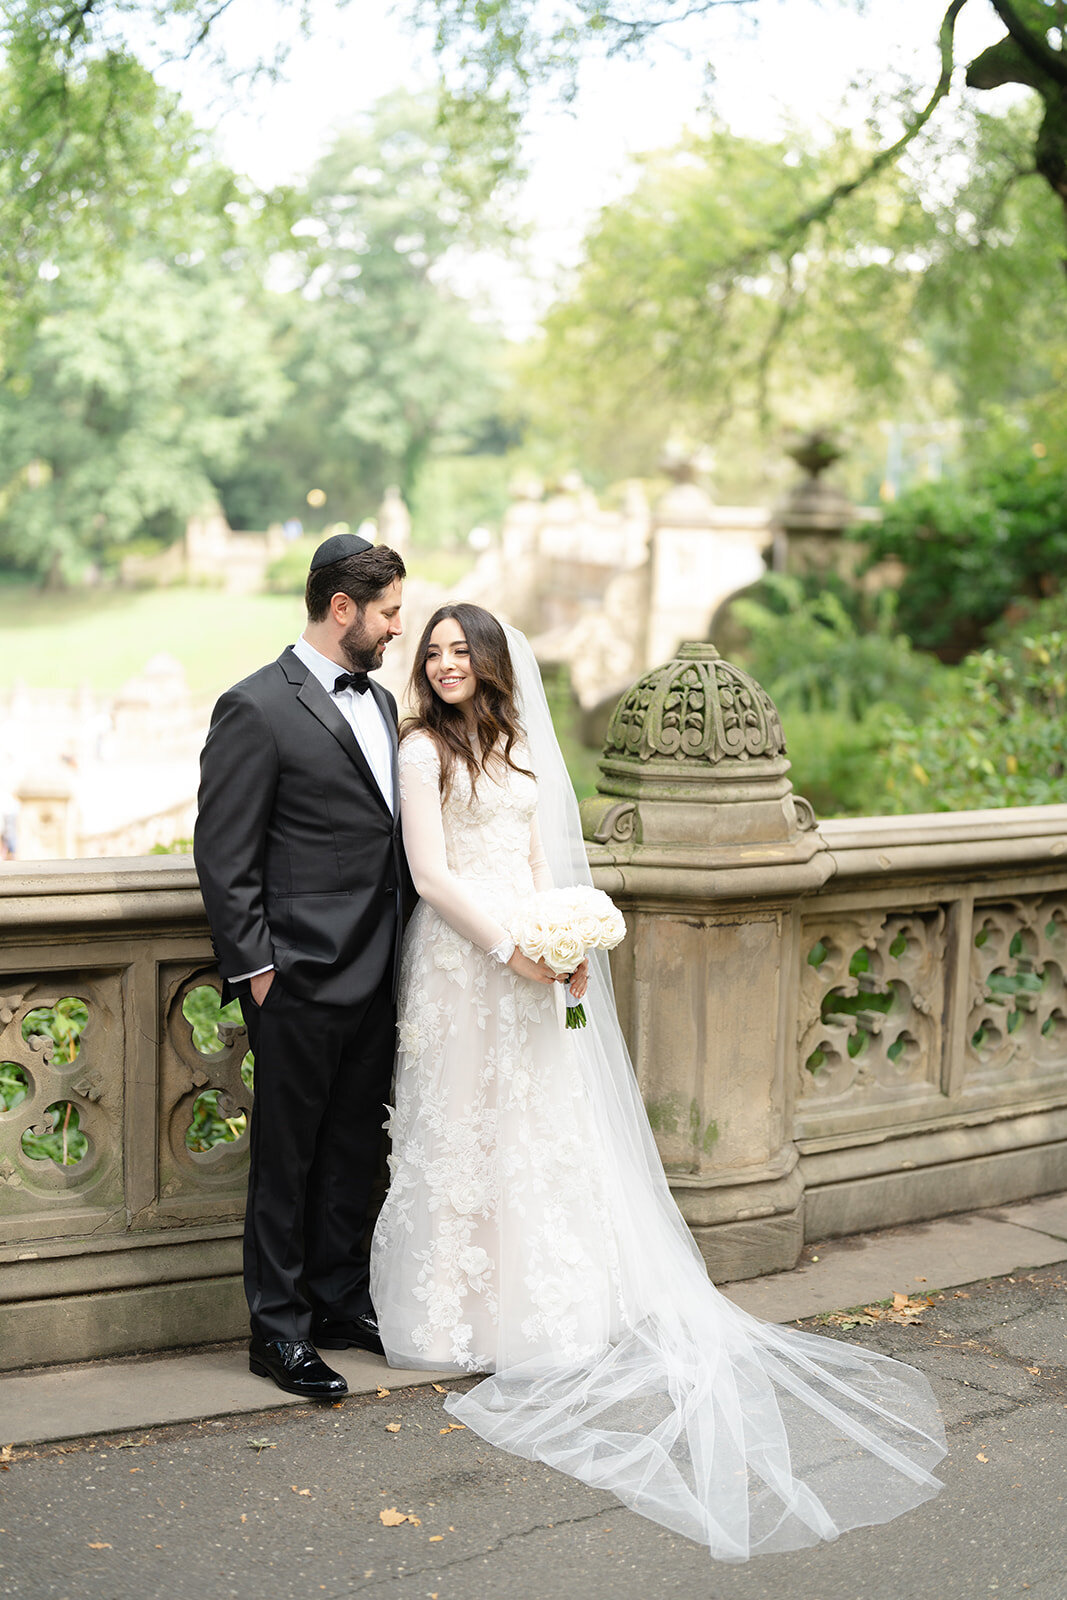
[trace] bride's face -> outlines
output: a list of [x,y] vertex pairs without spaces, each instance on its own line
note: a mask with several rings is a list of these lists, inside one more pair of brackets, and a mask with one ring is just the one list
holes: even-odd
[[427,679],[435,694],[447,704],[463,708],[474,699],[478,680],[470,664],[468,645],[461,625],[454,618],[445,618],[438,623],[430,637],[425,669]]

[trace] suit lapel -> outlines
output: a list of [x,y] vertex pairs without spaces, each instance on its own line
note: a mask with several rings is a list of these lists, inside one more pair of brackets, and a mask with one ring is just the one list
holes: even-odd
[[[298,685],[297,699],[331,734],[364,777],[370,792],[391,818],[392,813],[350,725],[332,697],[289,647],[283,654],[279,662],[290,682]],[[393,746],[394,785],[396,763],[395,734],[391,734]],[[386,715],[387,724],[391,725],[391,719]]]

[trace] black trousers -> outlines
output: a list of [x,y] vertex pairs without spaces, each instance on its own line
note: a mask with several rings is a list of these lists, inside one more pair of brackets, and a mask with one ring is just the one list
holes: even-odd
[[388,971],[374,995],[353,1007],[328,1006],[293,995],[276,975],[261,1009],[247,995],[241,1000],[254,1056],[255,1090],[250,1132],[250,1166],[244,1240],[244,1277],[253,1334],[266,1340],[308,1340],[313,1314],[349,1319],[372,1309],[369,1291],[368,1210],[378,1177],[383,1140],[383,1108],[389,1096],[395,1044],[395,1010]]

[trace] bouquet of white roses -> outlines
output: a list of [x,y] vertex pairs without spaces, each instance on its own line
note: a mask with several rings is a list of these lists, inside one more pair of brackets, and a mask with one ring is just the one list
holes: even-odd
[[[570,888],[541,891],[524,905],[511,932],[518,947],[532,960],[543,960],[556,974],[573,973],[590,949],[613,949],[625,938],[625,924],[621,913],[606,894],[588,885],[581,885]],[[573,1001],[568,992],[566,1024],[569,1029],[586,1026],[585,1010],[580,1002]]]

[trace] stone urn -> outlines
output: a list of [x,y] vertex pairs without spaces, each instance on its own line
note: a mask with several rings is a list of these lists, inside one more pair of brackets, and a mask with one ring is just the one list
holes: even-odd
[[805,474],[789,491],[776,509],[775,520],[785,550],[784,569],[793,574],[836,572],[850,572],[855,565],[856,551],[843,545],[844,532],[856,519],[857,513],[847,495],[822,477],[845,453],[830,431],[819,429],[799,438],[787,452]]

